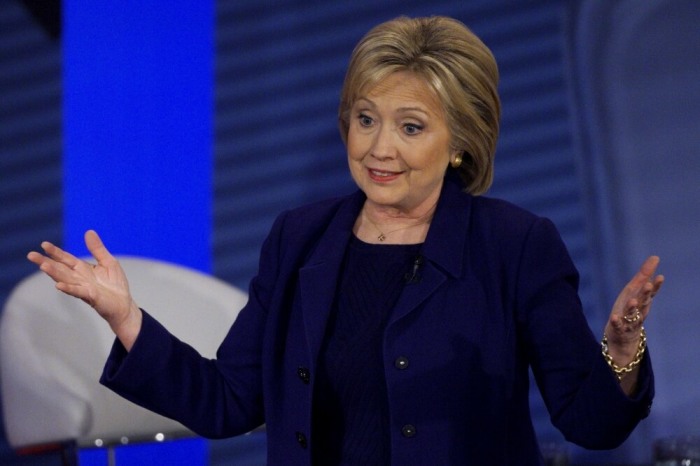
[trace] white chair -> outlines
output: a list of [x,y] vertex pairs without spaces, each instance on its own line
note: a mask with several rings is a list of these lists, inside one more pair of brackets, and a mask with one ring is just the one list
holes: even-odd
[[[123,399],[98,383],[103,366],[114,339],[110,328],[87,304],[58,292],[50,278],[37,271],[18,284],[9,297],[0,318],[0,385],[5,425],[8,441],[13,448],[64,442],[76,442],[78,446],[119,444],[121,439],[152,440],[156,434],[179,436],[190,434],[181,424],[145,410]],[[128,276],[132,293],[137,303],[157,319],[174,334],[194,347],[206,357],[214,357],[216,350],[247,299],[246,293],[211,276],[177,265],[142,258],[120,257],[120,261]]]

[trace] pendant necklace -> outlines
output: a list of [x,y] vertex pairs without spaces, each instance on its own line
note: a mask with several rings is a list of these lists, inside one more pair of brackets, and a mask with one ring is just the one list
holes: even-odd
[[435,206],[432,207],[427,213],[420,217],[416,223],[411,224],[407,225],[385,232],[382,231],[377,224],[370,219],[367,213],[363,209],[363,215],[372,226],[376,229],[379,234],[377,237],[377,241],[383,242],[386,240],[387,236],[395,232],[406,229],[416,226],[424,224],[429,223],[430,219],[426,220],[426,217],[429,217],[433,214]]

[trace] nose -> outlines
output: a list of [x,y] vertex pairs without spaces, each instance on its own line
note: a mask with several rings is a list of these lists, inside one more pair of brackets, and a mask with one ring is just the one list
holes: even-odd
[[396,139],[395,141],[396,136],[394,130],[388,125],[381,125],[375,134],[375,138],[373,142],[372,152],[372,156],[380,160],[395,158],[397,154]]

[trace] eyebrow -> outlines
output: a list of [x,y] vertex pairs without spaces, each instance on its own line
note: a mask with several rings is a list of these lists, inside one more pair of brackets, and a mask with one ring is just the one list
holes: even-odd
[[[420,107],[401,107],[397,109],[397,113],[403,113],[411,111],[415,111],[420,112],[430,117],[431,113]],[[372,107],[376,108],[376,104],[371,100],[365,97],[361,97],[356,100],[356,103],[363,101],[367,103]]]

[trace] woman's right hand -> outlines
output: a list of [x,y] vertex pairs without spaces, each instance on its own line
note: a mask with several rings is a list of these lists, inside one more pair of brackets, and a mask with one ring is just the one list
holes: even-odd
[[130,293],[127,278],[119,263],[108,251],[95,231],[90,230],[85,233],[85,244],[97,263],[93,265],[74,256],[49,242],[41,243],[44,254],[33,251],[28,254],[27,258],[34,263],[55,282],[58,290],[84,301],[92,307],[107,321],[111,328],[128,351],[132,347],[141,328],[142,314]]

